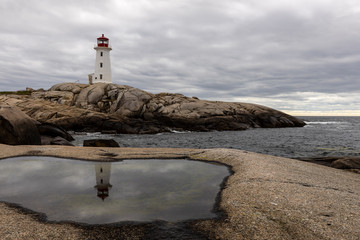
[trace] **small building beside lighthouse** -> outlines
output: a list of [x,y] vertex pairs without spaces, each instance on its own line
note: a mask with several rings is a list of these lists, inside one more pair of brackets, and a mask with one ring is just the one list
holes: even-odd
[[100,83],[112,83],[111,67],[110,56],[110,52],[112,49],[110,45],[109,44],[109,39],[102,34],[102,36],[97,38],[97,43],[94,48],[96,50],[95,71],[94,73],[88,75],[89,79],[89,84]]

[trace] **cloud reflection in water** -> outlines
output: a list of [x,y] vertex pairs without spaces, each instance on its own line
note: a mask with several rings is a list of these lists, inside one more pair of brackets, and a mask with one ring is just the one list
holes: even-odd
[[65,220],[93,224],[100,224],[124,221],[150,221],[156,219],[171,221],[199,218],[210,218],[216,216],[211,211],[215,202],[216,195],[220,189],[219,185],[229,173],[228,169],[224,166],[215,165],[202,162],[183,160],[126,160],[121,162],[105,163],[69,160],[50,157],[18,157],[0,161],[0,200],[19,204],[34,211],[45,213],[50,221],[60,221]]

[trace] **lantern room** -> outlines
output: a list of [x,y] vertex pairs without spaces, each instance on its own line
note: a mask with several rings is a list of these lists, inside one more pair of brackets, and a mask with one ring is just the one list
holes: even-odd
[[108,47],[109,45],[109,39],[104,36],[104,34],[102,34],[102,36],[98,38],[97,39],[97,46],[100,47]]

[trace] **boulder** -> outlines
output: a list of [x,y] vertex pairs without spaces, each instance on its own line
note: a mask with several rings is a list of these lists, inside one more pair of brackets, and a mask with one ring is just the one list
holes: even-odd
[[360,157],[349,156],[347,157],[327,156],[329,157],[322,157],[302,158],[298,158],[298,160],[314,163],[323,165],[339,169],[343,169],[351,171],[356,173],[360,173]]
[[143,110],[146,108],[146,104],[152,99],[153,95],[153,94],[148,93],[139,89],[126,86],[124,86],[117,96],[117,97],[116,101],[114,101],[110,108],[110,112],[123,117],[132,117],[139,118],[143,114]]
[[59,136],[56,137],[51,140],[51,145],[60,145],[75,146],[67,140]]
[[82,90],[79,94],[76,100],[75,104],[76,106],[85,108],[90,109],[94,109],[97,104],[97,103],[101,101],[105,93],[105,89],[108,85],[104,83],[96,83],[98,84],[90,85]]
[[96,83],[98,84],[90,85],[83,89],[81,91],[76,98],[74,105],[85,109],[93,110],[101,112],[111,113],[116,113],[117,116],[126,117],[140,117],[140,116],[145,104],[151,99],[153,95],[139,89],[126,86],[122,85],[101,83]]
[[103,127],[104,123],[105,123],[111,119],[114,121],[119,122],[119,119],[114,119],[106,114],[85,109],[79,108],[72,106],[68,106],[54,102],[50,102],[41,98],[29,98],[25,96],[0,96],[0,102],[8,103],[9,105],[16,106],[29,116],[34,119],[42,123],[47,123],[54,124],[68,131],[70,130],[79,131],[93,131],[110,130]]
[[71,106],[73,103],[74,99],[74,95],[72,92],[60,91],[47,91],[43,92],[37,91],[36,92],[32,92],[31,96],[34,98],[42,98],[53,102],[57,102],[57,103],[66,105]]
[[88,84],[72,83],[61,83],[53,86],[48,90],[51,91],[65,91],[72,92],[74,94],[79,94],[82,89],[87,87],[89,86]]
[[33,120],[20,110],[16,108],[4,104],[0,106],[0,143],[12,145],[41,145],[41,139],[36,125],[36,121]]
[[336,160],[332,162],[330,166],[335,168],[342,169],[360,169],[360,158],[352,157],[348,157],[344,158],[341,158]]
[[37,127],[41,136],[41,144],[44,145],[62,145],[75,146],[69,142],[74,140],[74,139],[66,130],[61,127],[54,124],[48,123],[44,123],[42,124],[38,124]]
[[73,141],[74,139],[66,130],[59,126],[54,125],[56,124],[46,123],[42,123],[44,124],[38,124],[37,128],[38,128],[40,135],[44,135],[54,137],[52,138],[59,137],[60,137],[67,140],[68,141]]
[[113,139],[91,139],[89,140],[84,140],[83,144],[84,148],[85,146],[96,147],[120,147],[118,143]]
[[67,140],[59,136],[53,137],[45,135],[42,135],[41,138],[41,144],[44,145],[58,145],[75,146]]

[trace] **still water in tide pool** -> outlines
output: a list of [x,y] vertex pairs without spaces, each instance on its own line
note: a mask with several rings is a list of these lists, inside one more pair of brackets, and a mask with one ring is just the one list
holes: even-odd
[[220,190],[220,183],[230,174],[227,166],[196,161],[184,160],[127,160],[109,163],[72,160],[49,157],[19,157],[0,160],[0,201],[14,203],[36,212],[45,213],[48,221],[71,221],[92,224],[104,224],[125,221],[148,221],[157,220],[174,221],[203,218],[212,218],[217,216],[213,209],[216,197]]

